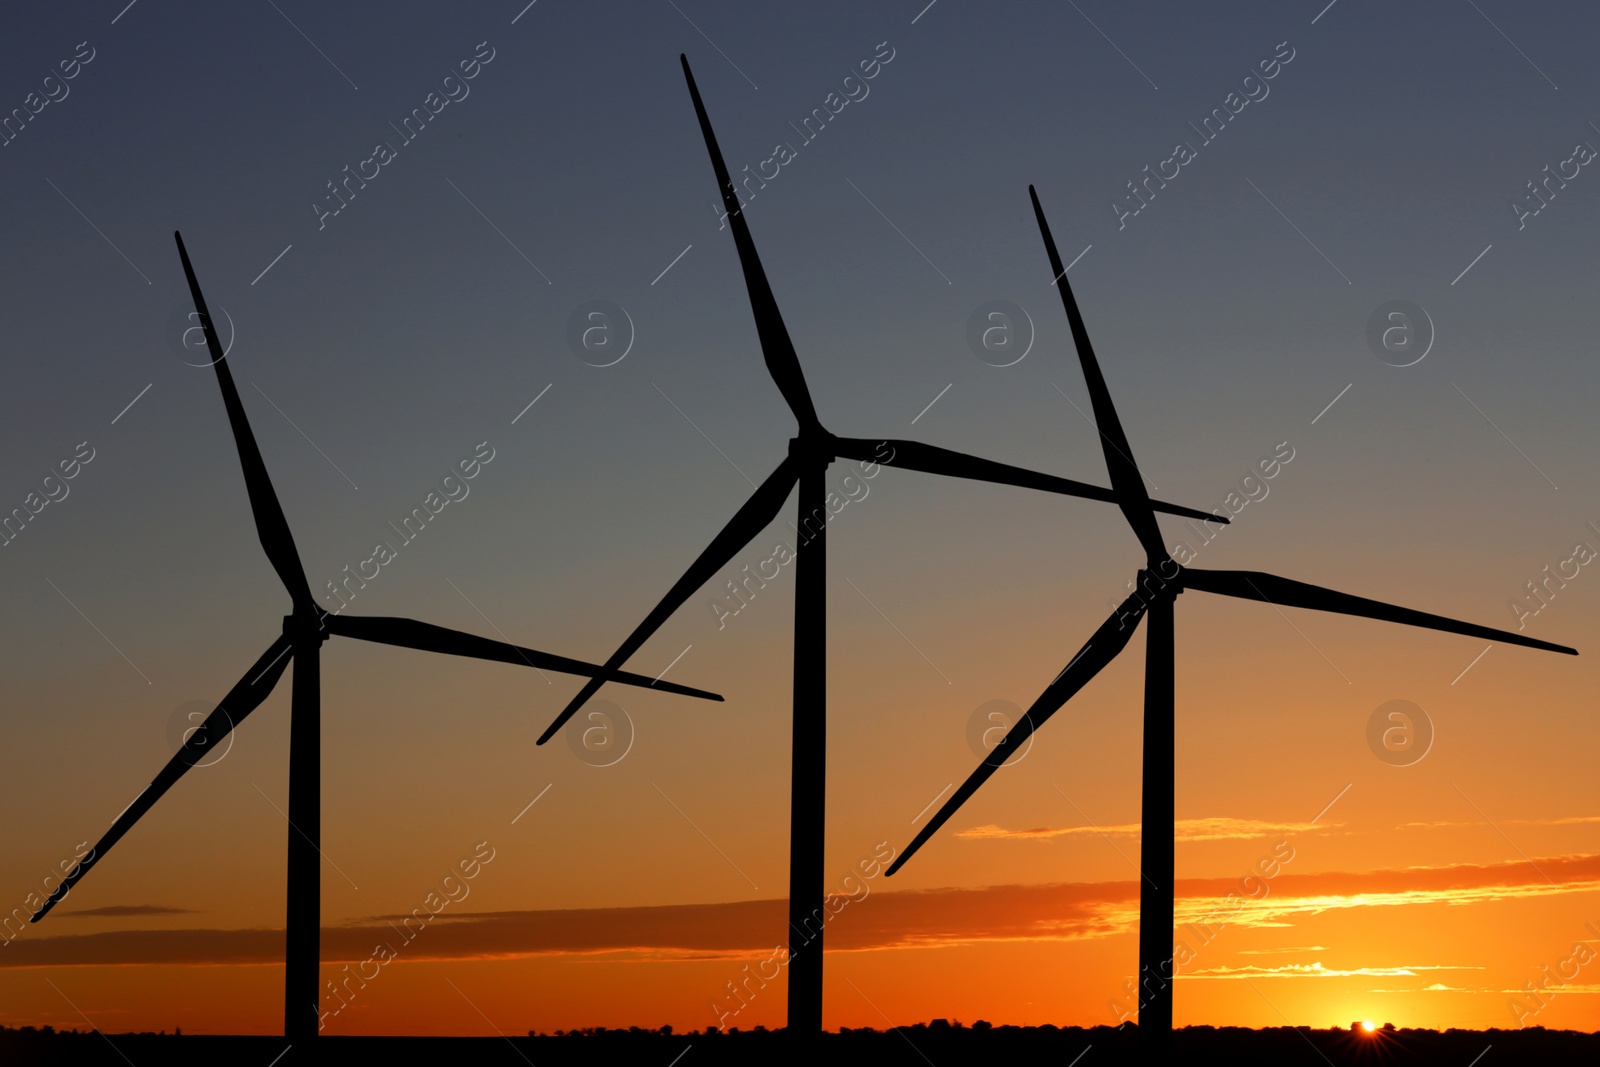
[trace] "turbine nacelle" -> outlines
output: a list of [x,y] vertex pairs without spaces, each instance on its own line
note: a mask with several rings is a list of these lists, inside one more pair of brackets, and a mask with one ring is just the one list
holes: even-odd
[[1135,572],[1136,589],[1150,589],[1153,582],[1156,591],[1154,595],[1167,600],[1173,599],[1184,590],[1184,568],[1169,556]]
[[821,461],[825,464],[833,462],[837,458],[836,437],[818,425],[813,428],[802,428],[801,432],[788,441],[788,455],[794,462],[805,464]]
[[793,461],[804,466],[819,464],[827,466],[841,457],[841,440],[818,423],[809,427],[802,427],[799,433],[789,440],[788,455]]
[[328,630],[326,620],[330,614],[318,608],[312,611],[298,610],[283,617],[282,634],[300,648],[303,642],[314,641],[318,647],[331,636]]

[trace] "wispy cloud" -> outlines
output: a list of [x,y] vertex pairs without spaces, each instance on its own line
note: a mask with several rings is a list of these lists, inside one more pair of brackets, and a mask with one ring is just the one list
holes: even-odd
[[[1176,836],[1179,841],[1252,840],[1275,835],[1298,835],[1346,830],[1341,823],[1288,822],[1220,816],[1176,821]],[[953,836],[966,840],[1047,840],[1062,837],[1090,837],[1102,834],[1137,838],[1142,827],[1136,824],[1064,826],[1049,825],[1025,828],[1012,828],[988,824],[957,831]],[[1570,816],[1572,817],[1496,820],[1499,825],[1535,827],[1568,827],[1600,824],[1600,816]],[[1416,821],[1398,824],[1395,829],[1405,830],[1418,829],[1482,828],[1484,823],[1480,820],[1459,820]]]
[[[1491,987],[1465,986],[1453,986],[1436,982],[1423,987],[1403,988],[1370,988],[1365,992],[1381,994],[1409,994],[1423,992],[1439,992],[1506,995],[1530,997],[1529,989],[1524,988],[1518,989]],[[1541,995],[1548,997],[1556,994],[1577,993],[1600,993],[1600,985],[1570,983],[1558,987],[1552,986],[1543,991]]]
[[[658,959],[748,958],[786,943],[786,902],[777,899],[648,907],[440,913],[408,944],[393,917],[377,916],[322,931],[323,959],[329,963],[366,960],[378,944],[388,944],[405,960],[478,959],[546,955]],[[862,901],[830,898],[829,949],[863,951],[1010,941],[1068,941],[1128,934],[1138,927],[1139,882],[1125,881],[888,892],[875,881]],[[1457,906],[1600,890],[1600,855],[1575,855],[1498,864],[1400,868],[1360,872],[1279,873],[1261,900],[1240,899],[1241,883],[1235,878],[1182,879],[1177,883],[1177,921],[1260,928],[1293,926],[1296,916],[1346,909],[1438,905]],[[146,929],[18,939],[0,953],[0,968],[142,964],[282,964],[283,930]],[[1419,976],[1431,968],[1418,966],[1336,970],[1311,963],[1212,969],[1205,977],[1342,977]],[[1257,954],[1326,951],[1319,945],[1301,949],[1245,950]]]
[[198,914],[194,909],[155,905],[113,905],[95,908],[62,912],[62,918],[129,917]]
[[1357,977],[1414,977],[1424,972],[1468,970],[1483,970],[1481,966],[1459,965],[1414,965],[1391,967],[1326,968],[1319,962],[1303,965],[1291,964],[1274,967],[1247,966],[1241,967],[1218,967],[1183,973],[1184,978],[1231,979],[1270,978],[1334,978]]
[[[1506,818],[1496,820],[1497,825],[1503,825],[1538,827],[1556,827],[1600,824],[1600,815],[1595,816],[1576,816],[1553,818],[1534,818],[1528,819]],[[1483,828],[1483,819],[1467,820],[1417,821],[1399,824],[1398,829]]]
[[[550,955],[668,959],[748,958],[787,943],[787,903],[775,899],[652,907],[440,913],[407,944],[404,925],[383,916],[322,930],[322,957],[325,962],[359,961],[372,956],[376,944],[388,944],[404,960],[476,959]],[[1076,940],[1103,937],[1135,928],[1139,892],[1135,883],[1113,882],[947,889],[890,893],[875,891],[859,902],[835,896],[828,905],[839,910],[827,924],[830,951],[856,951],[1002,941]],[[16,940],[0,956],[0,967],[141,964],[272,964],[282,962],[283,930],[188,930],[125,931]]]
[[[1181,841],[1248,840],[1275,835],[1305,834],[1311,832],[1325,832],[1339,824],[1317,825],[1299,822],[1285,822],[1227,817],[1177,820],[1176,838]],[[1047,826],[1023,829],[1012,829],[989,824],[955,832],[955,837],[971,840],[1041,840],[1066,836],[1093,836],[1102,834],[1137,837],[1141,828],[1138,823],[1096,827],[1087,825],[1068,827]]]
[[[1234,920],[1244,926],[1284,926],[1290,917],[1344,909],[1442,904],[1460,906],[1498,901],[1600,891],[1600,855],[1570,855],[1496,864],[1384,869],[1364,873],[1326,872],[1303,874],[1282,873],[1270,883],[1270,895],[1261,901],[1247,902]],[[1179,922],[1200,922],[1216,904],[1202,899],[1180,900],[1177,909]]]

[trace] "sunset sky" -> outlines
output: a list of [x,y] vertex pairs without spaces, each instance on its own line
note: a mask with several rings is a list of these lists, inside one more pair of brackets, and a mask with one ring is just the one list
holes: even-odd
[[[791,155],[745,210],[824,424],[840,436],[906,437],[1104,486],[1108,481],[1085,385],[1026,195],[1036,185],[1140,467],[1163,500],[1220,509],[1264,458],[1292,456],[1211,543],[1170,517],[1162,531],[1204,567],[1257,569],[1578,647],[1579,658],[1189,592],[1176,607],[1178,915],[1193,955],[1175,989],[1175,1024],[1600,1028],[1600,566],[1600,438],[1594,431],[1600,79],[1590,53],[1600,16],[1581,5],[1303,3],[983,5],[950,0],[750,8],[725,2],[400,4],[331,10],[296,0],[235,6],[100,0],[13,11],[1,40],[0,193],[8,207],[0,506],[29,516],[0,548],[1,911],[14,915],[112,822],[172,754],[189,712],[211,707],[279,634],[290,602],[258,544],[216,377],[179,343],[190,304],[171,234],[181,229],[214,315],[231,326],[230,364],[315,594],[362,562],[462,459],[491,454],[470,487],[353,598],[348,613],[404,616],[602,662],[786,453],[795,424],[763,366],[738,263],[677,59],[687,53],[731,171]],[[590,707],[616,727],[610,753],[536,740],[581,680],[334,638],[323,649],[323,957],[328,980],[394,952],[327,1022],[326,1034],[508,1034],[589,1026],[781,1026],[788,857],[792,567],[731,616],[723,585],[795,541],[793,505],[629,661],[631,670],[724,693],[721,705],[610,685]],[[885,468],[850,491],[841,461],[828,485],[857,495],[829,528],[829,890],[854,895],[828,927],[827,1027],[950,1020],[1086,1026],[1119,1022],[1137,966],[1143,637],[1060,712],[898,875],[881,870],[972,768],[986,704],[1029,705],[1123,596],[1142,553],[1115,507]],[[281,1030],[289,674],[213,765],[192,770],[45,921],[0,933],[0,1024],[261,1034]],[[1010,367],[969,347],[969,319],[996,299],[1024,309],[1034,344]],[[1368,347],[1369,317],[1395,299],[1423,309],[1433,343],[1414,365]],[[1369,745],[1369,721],[1390,700],[1420,707],[1433,739],[1418,761]],[[594,300],[623,310],[633,345],[611,365],[568,344]],[[465,861],[476,874],[413,940],[397,927]],[[328,186],[379,156],[389,158],[342,208]],[[442,105],[408,141],[400,122],[432,95]]]

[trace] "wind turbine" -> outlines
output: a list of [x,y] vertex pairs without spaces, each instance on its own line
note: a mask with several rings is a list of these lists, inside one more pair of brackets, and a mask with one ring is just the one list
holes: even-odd
[[1030,185],[1030,196],[1051,266],[1055,274],[1088,387],[1110,477],[1120,508],[1146,553],[1146,567],[1138,572],[1135,589],[1105,622],[886,871],[893,876],[1028,737],[1125,648],[1142,618],[1147,618],[1142,778],[1139,1031],[1151,1049],[1169,1047],[1172,1019],[1173,904],[1175,835],[1174,670],[1173,606],[1178,593],[1191,589],[1281,606],[1305,608],[1386,621],[1574,655],[1575,649],[1513,633],[1446,618],[1259,572],[1184,568],[1164,549],[1154,511],[1100,369],[1036,193]]
[[[788,1029],[795,1034],[819,1033],[822,1027],[822,917],[828,914],[824,905],[826,588],[825,531],[825,496],[825,471],[836,458],[864,460],[921,471],[1114,502],[1118,496],[1105,489],[907,440],[877,440],[835,437],[819,421],[797,357],[756,250],[687,59],[682,57],[683,70],[722,197],[742,267],[766,367],[798,423],[798,434],[789,441],[789,453],[655,607],[538,739],[542,746],[659,627],[687,599],[775,518],[797,482],[801,527],[817,526],[794,563],[796,589],[794,646],[788,994]],[[1178,515],[1212,519],[1210,514],[1155,501],[1147,506]],[[808,936],[808,923],[818,927],[815,937]]]
[[283,631],[151,782],[117,818],[111,828],[61,882],[30,920],[38,923],[193,765],[202,759],[271,693],[292,658],[294,662],[289,777],[285,1002],[285,1036],[296,1041],[314,1039],[319,1028],[320,848],[320,645],[331,634],[402,647],[539,668],[590,677],[601,675],[628,684],[720,701],[718,694],[632,674],[620,674],[588,663],[403,618],[346,616],[326,613],[314,601],[285,518],[263,462],[180,235],[175,233],[180,257],[216,372],[237,448],[260,543],[293,602],[293,612],[283,619]]

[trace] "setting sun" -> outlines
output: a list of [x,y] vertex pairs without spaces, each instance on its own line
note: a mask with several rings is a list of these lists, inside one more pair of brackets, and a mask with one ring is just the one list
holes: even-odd
[[1369,1020],[1361,1022],[1361,1027],[1363,1031],[1370,1033],[1375,1030],[1375,1024]]

